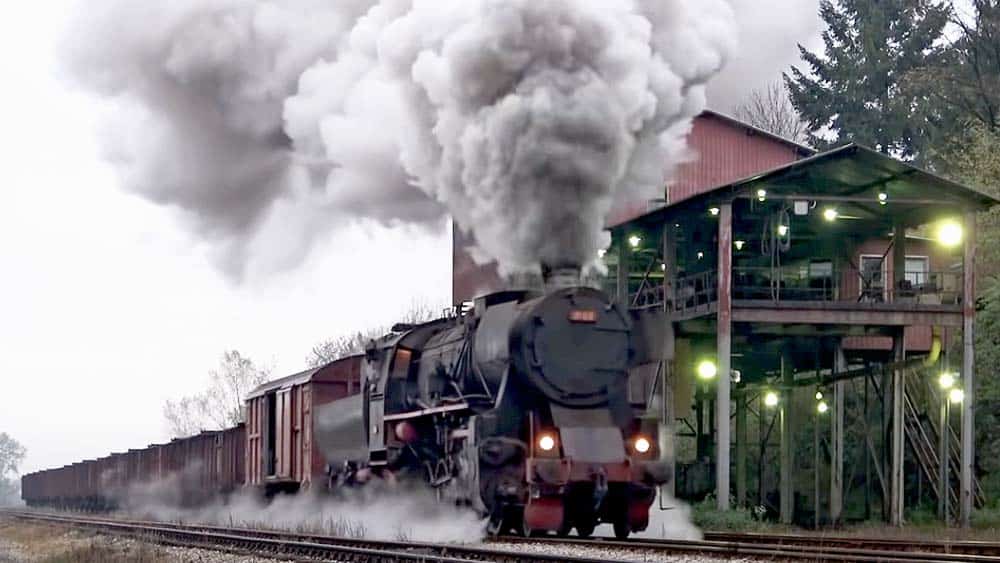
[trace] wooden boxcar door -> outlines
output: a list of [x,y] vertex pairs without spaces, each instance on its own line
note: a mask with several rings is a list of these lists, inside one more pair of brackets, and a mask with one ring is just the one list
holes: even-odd
[[276,401],[277,414],[276,421],[277,442],[276,446],[278,454],[276,477],[280,479],[287,479],[291,478],[292,435],[294,424],[292,420],[294,412],[292,405],[292,398],[291,389],[282,389],[277,392]]

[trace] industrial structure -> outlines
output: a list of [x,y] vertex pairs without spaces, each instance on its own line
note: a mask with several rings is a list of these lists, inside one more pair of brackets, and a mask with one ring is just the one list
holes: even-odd
[[[659,410],[648,414],[663,424],[661,451],[676,462],[676,495],[694,500],[714,492],[720,510],[735,504],[773,510],[782,521],[818,524],[871,517],[874,510],[896,525],[904,521],[904,507],[935,500],[944,519],[954,514],[966,525],[973,506],[984,501],[976,480],[973,442],[975,271],[975,214],[997,203],[993,198],[860,146],[850,145],[819,154],[719,114],[709,111],[697,118],[689,139],[699,158],[683,166],[660,202],[619,202],[610,220],[613,243],[604,258],[609,270],[603,285],[640,322],[661,324],[669,360],[637,368],[639,392],[648,393]],[[493,268],[474,265],[463,248],[469,241],[456,232],[454,258],[455,303],[505,285]],[[845,497],[856,511],[845,514]]]

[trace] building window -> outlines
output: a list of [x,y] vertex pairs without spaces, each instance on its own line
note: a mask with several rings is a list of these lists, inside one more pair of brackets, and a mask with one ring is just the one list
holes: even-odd
[[904,274],[906,280],[914,287],[928,283],[929,269],[929,258],[925,256],[906,256]]

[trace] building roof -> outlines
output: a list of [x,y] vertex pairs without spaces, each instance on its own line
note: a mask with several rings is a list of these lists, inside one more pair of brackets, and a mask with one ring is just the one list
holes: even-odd
[[810,147],[770,132],[752,125],[735,117],[715,110],[705,109],[699,116],[715,118],[737,128],[742,129],[751,134],[763,137],[784,144],[798,152],[801,156],[806,157],[816,154],[816,150]]
[[653,211],[615,228],[640,224],[657,224],[679,212],[741,197],[752,198],[762,189],[771,197],[777,196],[793,199],[800,194],[804,200],[815,200],[818,193],[832,201],[842,201],[870,208],[878,208],[878,193],[886,193],[889,204],[921,205],[929,213],[939,212],[940,205],[966,209],[984,210],[1000,203],[994,197],[860,145],[850,144],[821,153],[711,189],[677,203]]

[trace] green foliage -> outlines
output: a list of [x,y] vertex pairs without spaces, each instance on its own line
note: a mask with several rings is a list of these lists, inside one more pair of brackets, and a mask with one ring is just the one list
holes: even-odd
[[800,46],[800,53],[808,68],[803,70],[794,67],[784,76],[794,106],[808,126],[813,146],[820,147],[855,141],[885,153],[907,156],[918,156],[931,128],[921,101],[923,94],[917,89],[911,89],[907,76],[931,67],[939,55],[936,44],[942,36],[950,12],[945,5],[929,0],[842,0],[838,2],[823,0],[819,12],[827,27],[823,35],[825,46],[823,55],[813,53]]
[[[995,431],[1000,425],[1000,380],[995,371],[1000,362],[1000,283],[1000,244],[1000,208],[980,214],[977,221],[977,276],[978,290],[976,326],[976,442],[978,468],[986,473],[981,480],[988,498],[1000,499],[1000,438]],[[935,155],[942,171],[958,181],[996,196],[1000,194],[1000,130],[992,129],[980,123],[958,136],[953,137],[951,142],[937,151]]]
[[958,9],[951,20],[959,32],[956,40],[944,50],[936,69],[928,75],[928,79],[939,87],[927,89],[933,97],[932,101],[941,106],[942,113],[955,115],[959,118],[950,122],[962,128],[969,124],[994,130],[1000,127],[1000,47],[1000,0],[968,0],[972,11]]
[[752,511],[746,508],[736,507],[728,511],[719,511],[716,506],[716,500],[714,495],[709,495],[706,499],[692,506],[692,517],[694,524],[703,530],[710,531],[738,531],[743,532],[768,530],[770,526],[766,523],[757,519]]
[[974,511],[971,518],[971,524],[974,529],[1000,530],[1000,506],[991,506]]

